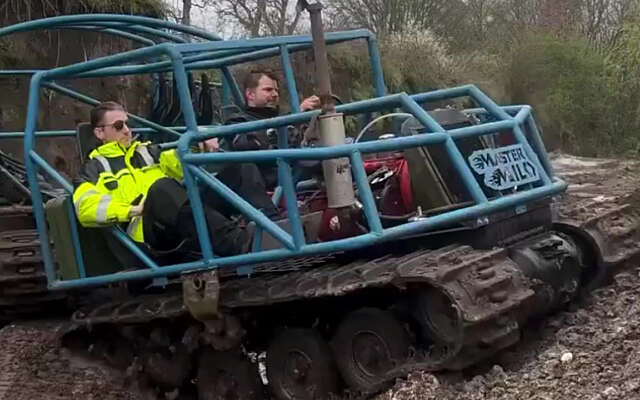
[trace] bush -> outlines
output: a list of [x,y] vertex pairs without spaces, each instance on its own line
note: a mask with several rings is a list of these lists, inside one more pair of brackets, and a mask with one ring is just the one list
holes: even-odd
[[506,82],[506,91],[510,96],[511,102],[531,104],[535,109],[537,118],[544,131],[546,146],[582,155],[593,156],[600,156],[612,154],[620,148],[620,143],[613,143],[614,132],[618,132],[620,115],[615,111],[619,103],[618,96],[620,87],[610,76],[607,62],[603,54],[589,46],[586,41],[579,39],[559,40],[543,33],[531,33],[524,36],[506,59],[504,78]]

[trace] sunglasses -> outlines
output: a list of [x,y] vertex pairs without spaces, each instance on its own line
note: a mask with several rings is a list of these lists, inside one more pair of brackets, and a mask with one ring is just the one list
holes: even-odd
[[129,121],[118,120],[114,122],[115,123],[100,125],[96,127],[102,127],[113,126],[114,129],[118,131],[121,131],[128,122]]

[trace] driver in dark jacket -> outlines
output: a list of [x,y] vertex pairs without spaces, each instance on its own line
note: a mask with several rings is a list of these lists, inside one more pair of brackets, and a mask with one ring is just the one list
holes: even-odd
[[[246,106],[243,110],[237,109],[225,118],[225,124],[231,124],[276,117],[280,115],[279,104],[280,99],[278,78],[267,70],[248,73],[243,82]],[[223,141],[222,146],[227,150],[243,151],[250,150],[262,150],[275,147],[273,138],[266,131],[262,130],[233,136],[229,142]],[[277,171],[274,164],[263,163],[259,166],[269,187],[274,186],[277,182]],[[320,107],[320,99],[314,95],[303,100],[300,105],[300,111],[309,111]]]

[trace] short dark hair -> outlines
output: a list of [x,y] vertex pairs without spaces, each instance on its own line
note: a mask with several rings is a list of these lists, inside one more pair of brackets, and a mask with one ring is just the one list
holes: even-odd
[[112,101],[106,101],[108,102],[103,102],[97,105],[91,110],[90,115],[90,122],[92,128],[96,128],[100,123],[103,119],[106,112],[111,111],[125,111],[124,107],[120,104],[116,102]]
[[264,76],[266,76],[272,80],[279,84],[279,81],[276,75],[272,72],[268,70],[254,70],[248,72],[245,76],[243,82],[243,90],[246,92],[247,89],[253,89],[257,88],[260,79]]

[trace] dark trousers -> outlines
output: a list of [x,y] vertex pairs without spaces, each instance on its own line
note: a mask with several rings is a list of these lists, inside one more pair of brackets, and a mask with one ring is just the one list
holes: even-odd
[[[185,188],[176,179],[164,178],[155,182],[149,189],[144,207],[143,224],[145,242],[157,250],[169,250],[185,240],[185,250],[198,251],[200,247],[192,211]],[[246,230],[230,220],[230,216],[239,213],[231,205],[210,189],[205,189],[202,196],[204,212],[213,250],[217,255],[224,256],[245,253],[250,249],[251,236]],[[234,164],[220,171],[217,176],[223,183],[255,207],[262,210],[267,216],[274,216],[279,213],[268,196],[260,173],[254,164]]]

